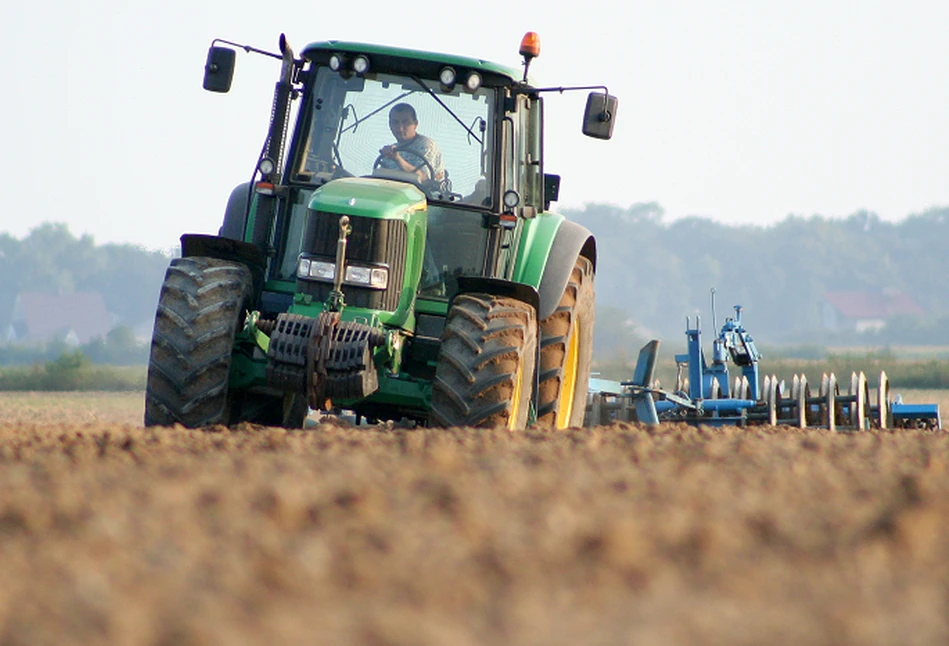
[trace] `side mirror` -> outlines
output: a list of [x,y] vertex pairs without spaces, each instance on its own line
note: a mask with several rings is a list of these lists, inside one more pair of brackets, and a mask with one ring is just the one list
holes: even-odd
[[605,93],[593,92],[588,95],[584,116],[583,127],[583,134],[597,139],[611,139],[618,106],[618,99]]
[[561,176],[552,174],[544,174],[544,209],[545,211],[549,210],[550,203],[558,200]]
[[206,63],[203,84],[203,89],[214,92],[225,93],[229,91],[233,76],[235,64],[236,51],[225,47],[213,46],[209,49]]

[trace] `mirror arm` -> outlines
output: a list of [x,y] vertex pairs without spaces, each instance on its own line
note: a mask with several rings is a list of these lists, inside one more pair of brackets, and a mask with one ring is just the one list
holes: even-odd
[[546,92],[557,92],[562,94],[567,91],[599,90],[603,90],[604,94],[608,95],[609,93],[608,88],[603,85],[593,85],[589,86],[573,86],[555,87],[533,88],[527,86],[514,88],[515,93],[528,94],[532,94]]
[[252,47],[229,41],[223,39],[215,38],[212,42],[212,47],[217,43],[221,43],[242,49],[248,53],[253,52],[268,56],[279,60],[283,60],[283,55],[279,53],[274,53]]

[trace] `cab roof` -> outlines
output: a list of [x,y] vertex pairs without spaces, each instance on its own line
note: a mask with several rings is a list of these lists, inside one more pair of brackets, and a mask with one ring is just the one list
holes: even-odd
[[[446,65],[465,70],[477,70],[488,81],[490,77],[495,77],[495,84],[512,85],[521,83],[522,72],[518,69],[475,58],[410,49],[363,43],[330,40],[310,43],[302,50],[302,55],[309,60],[322,63],[333,53],[363,54],[370,58],[370,64],[374,58],[378,58],[386,71],[400,72],[417,71],[410,69],[402,69],[407,62],[412,67],[439,69]],[[393,64],[402,61],[402,65]]]

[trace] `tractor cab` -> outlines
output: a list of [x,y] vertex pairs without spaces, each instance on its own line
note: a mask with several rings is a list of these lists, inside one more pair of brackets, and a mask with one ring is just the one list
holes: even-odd
[[[458,82],[455,69],[445,68],[439,79],[424,79],[416,75],[365,72],[361,75],[340,73],[342,55],[332,53],[329,65],[316,65],[307,78],[312,85],[300,124],[301,129],[290,173],[291,181],[316,186],[343,177],[373,177],[408,182],[417,186],[430,202],[491,208],[494,198],[490,189],[494,185],[496,88],[483,87],[481,75],[475,71],[469,72],[464,83]],[[401,165],[384,151],[388,148],[401,157]]]

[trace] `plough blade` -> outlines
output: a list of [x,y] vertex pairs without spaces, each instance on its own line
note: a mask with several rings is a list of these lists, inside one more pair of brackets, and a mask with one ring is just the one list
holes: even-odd
[[659,339],[654,339],[643,346],[639,353],[633,379],[631,384],[634,388],[633,400],[638,420],[643,423],[651,425],[659,425],[659,420],[652,394],[648,389],[652,387],[660,343]]

